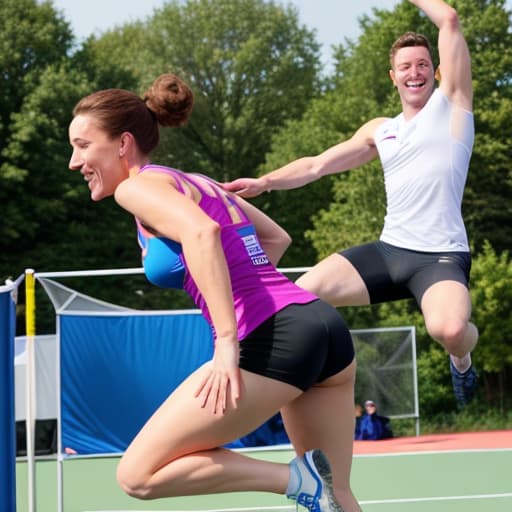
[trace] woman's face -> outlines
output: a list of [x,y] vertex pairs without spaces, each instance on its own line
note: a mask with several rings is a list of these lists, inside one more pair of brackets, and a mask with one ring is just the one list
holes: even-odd
[[94,117],[89,115],[77,115],[69,125],[69,139],[73,150],[69,165],[70,169],[80,171],[88,185],[92,200],[97,201],[112,195],[120,182],[126,179],[128,175],[122,157],[121,137],[111,139],[95,122]]

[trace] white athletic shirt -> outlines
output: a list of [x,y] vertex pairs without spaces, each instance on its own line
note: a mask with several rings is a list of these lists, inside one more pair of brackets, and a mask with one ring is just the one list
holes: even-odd
[[461,212],[461,205],[474,139],[474,127],[473,114],[453,104],[440,90],[436,89],[426,105],[410,120],[406,123],[403,113],[379,126],[374,137],[384,172],[387,207],[383,230],[380,237],[382,241],[403,248],[426,252],[440,252],[469,251],[467,236]]

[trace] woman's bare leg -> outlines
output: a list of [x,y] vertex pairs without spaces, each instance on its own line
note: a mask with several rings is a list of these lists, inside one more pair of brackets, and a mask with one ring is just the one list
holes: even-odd
[[258,460],[218,447],[236,439],[255,429],[279,410],[282,406],[298,397],[303,392],[296,387],[242,370],[243,389],[237,408],[229,407],[223,415],[201,408],[199,400],[194,395],[205,366],[195,372],[176,389],[150,419],[130,445],[119,463],[117,476],[122,489],[130,495],[142,499],[241,491],[264,491],[285,494],[290,474],[288,465]]
[[354,387],[356,368],[355,360],[340,373],[313,387],[282,408],[282,416],[290,439],[297,453],[301,454],[312,449],[319,448],[326,454],[331,466],[335,496],[345,512],[360,512],[361,510],[350,489],[350,476],[352,460],[355,422],[354,409]]

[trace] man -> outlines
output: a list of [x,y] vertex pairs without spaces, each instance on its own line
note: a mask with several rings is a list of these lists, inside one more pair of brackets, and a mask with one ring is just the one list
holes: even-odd
[[[329,174],[339,173],[364,165],[379,156],[384,170],[387,204],[385,223],[379,240],[328,256],[296,282],[336,306],[363,305],[414,297],[422,311],[427,330],[450,354],[450,366],[455,396],[459,405],[464,406],[473,398],[477,375],[471,363],[471,352],[478,341],[478,329],[470,322],[471,302],[468,288],[471,257],[461,211],[462,198],[474,140],[472,105],[473,98],[470,54],[455,10],[442,0],[408,0],[426,14],[438,28],[439,70],[435,69],[428,41],[421,35],[408,31],[392,45],[390,77],[401,99],[402,113],[393,119],[376,118],[361,126],[351,138],[326,150],[317,156],[301,158],[257,179],[244,178],[225,184],[225,188],[246,197],[254,197],[265,191],[297,188]],[[440,75],[442,80],[436,89],[436,80]]]

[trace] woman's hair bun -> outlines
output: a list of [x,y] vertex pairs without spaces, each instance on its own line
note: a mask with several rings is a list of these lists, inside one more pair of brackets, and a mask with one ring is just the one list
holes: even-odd
[[191,89],[184,81],[174,74],[168,73],[160,76],[154,81],[152,85],[144,94],[143,99],[148,109],[152,111],[160,125],[168,127],[177,127],[186,124],[190,115],[194,101],[194,97]]

